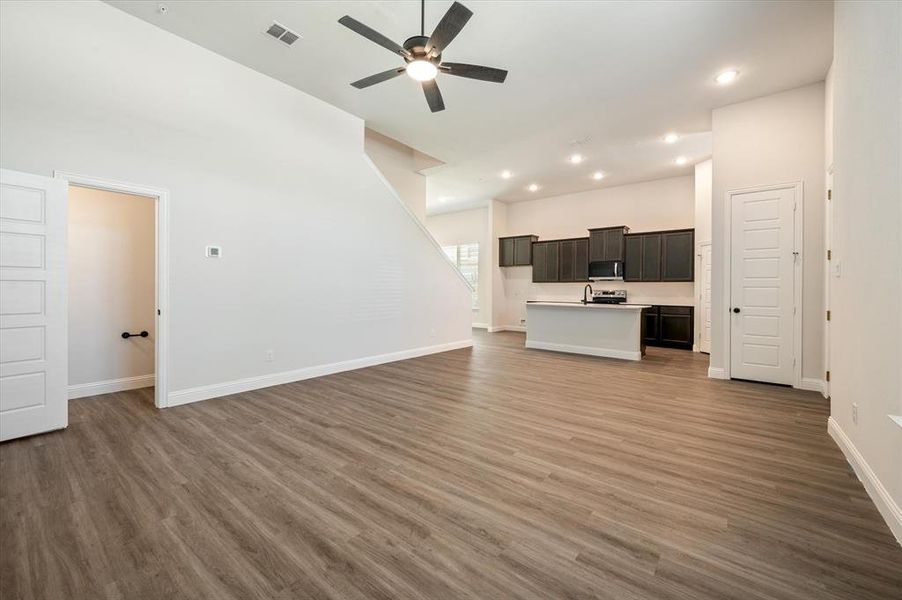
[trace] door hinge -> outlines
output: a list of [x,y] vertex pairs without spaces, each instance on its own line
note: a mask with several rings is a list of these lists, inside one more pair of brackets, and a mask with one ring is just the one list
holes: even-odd
[[825,374],[825,378],[826,382],[830,382],[830,372],[828,369]]
[[827,252],[827,260],[831,260],[832,258],[832,251],[828,249]]
[[831,320],[831,312],[832,311],[828,310],[826,312],[826,320],[829,321]]
[[827,192],[827,198],[828,200],[832,200],[832,189],[828,189]]
[[161,313],[160,309],[157,309],[157,314],[158,316],[162,314]]

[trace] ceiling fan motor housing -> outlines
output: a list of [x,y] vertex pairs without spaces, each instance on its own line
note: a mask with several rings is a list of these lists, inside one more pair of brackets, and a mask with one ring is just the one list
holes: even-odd
[[429,41],[429,37],[425,36],[414,36],[407,39],[402,46],[411,54],[404,59],[409,63],[415,60],[427,60],[437,65],[441,62],[441,53],[435,55],[431,52],[427,54],[426,47]]

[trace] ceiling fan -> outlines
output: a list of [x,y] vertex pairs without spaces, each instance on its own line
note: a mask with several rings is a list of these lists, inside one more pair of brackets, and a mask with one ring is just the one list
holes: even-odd
[[428,105],[432,112],[442,111],[445,107],[442,96],[435,79],[439,73],[503,84],[507,75],[506,70],[470,64],[446,62],[441,61],[442,53],[474,14],[459,2],[454,2],[439,22],[431,36],[425,37],[425,0],[421,0],[421,34],[407,39],[402,46],[362,23],[347,15],[339,19],[340,23],[373,42],[401,56],[405,62],[405,66],[388,70],[351,83],[355,88],[362,89],[394,78],[406,72],[408,76],[421,83]]

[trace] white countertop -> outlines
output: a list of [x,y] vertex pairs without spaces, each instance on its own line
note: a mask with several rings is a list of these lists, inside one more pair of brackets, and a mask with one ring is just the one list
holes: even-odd
[[635,304],[619,304],[591,303],[584,304],[578,301],[572,302],[556,301],[529,301],[526,306],[544,306],[553,307],[576,308],[599,309],[632,310],[641,310],[647,308],[651,308],[651,305]]

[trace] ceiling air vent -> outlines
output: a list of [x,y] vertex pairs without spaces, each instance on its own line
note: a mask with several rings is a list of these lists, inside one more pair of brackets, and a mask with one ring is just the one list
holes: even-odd
[[266,31],[267,34],[289,46],[299,39],[300,35],[290,30],[277,22],[273,22],[270,27]]

